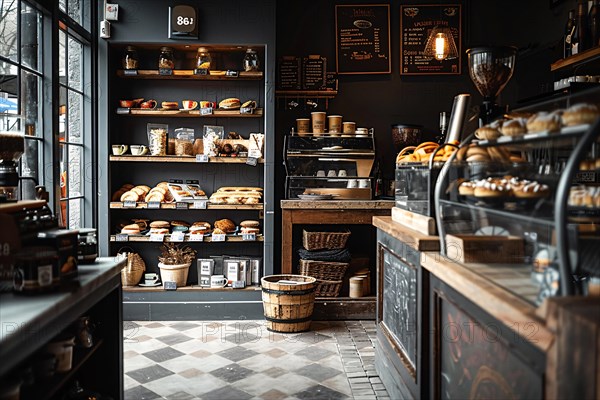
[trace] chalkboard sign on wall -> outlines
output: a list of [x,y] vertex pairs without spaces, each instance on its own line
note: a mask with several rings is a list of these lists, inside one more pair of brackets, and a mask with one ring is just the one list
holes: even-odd
[[391,73],[389,5],[383,4],[371,4],[367,5],[336,5],[336,64],[338,74],[370,74]]
[[[400,63],[400,73],[406,75],[449,74],[461,74],[462,39],[461,34],[461,4],[437,4],[435,5],[407,5],[401,6],[400,15],[400,32],[401,36]],[[430,32],[436,26],[447,27],[451,30],[458,52],[459,57],[440,61],[424,57],[423,53]]]

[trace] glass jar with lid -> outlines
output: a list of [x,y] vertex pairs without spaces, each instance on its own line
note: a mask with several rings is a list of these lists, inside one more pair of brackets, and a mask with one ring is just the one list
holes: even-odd
[[196,68],[199,69],[210,69],[211,67],[211,63],[212,61],[210,53],[208,52],[206,48],[201,47],[197,49],[196,64]]
[[169,47],[161,47],[160,52],[158,63],[158,68],[161,69],[174,69],[174,62],[173,49]]
[[250,71],[258,71],[259,69],[259,63],[258,56],[255,50],[251,49],[247,49],[246,53],[243,60],[243,70],[247,72]]
[[122,65],[123,69],[127,70],[131,70],[138,69],[139,60],[136,48],[133,46],[127,46],[122,61]]

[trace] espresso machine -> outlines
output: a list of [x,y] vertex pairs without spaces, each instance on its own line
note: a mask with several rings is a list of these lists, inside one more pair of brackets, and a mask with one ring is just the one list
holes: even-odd
[[321,200],[331,199],[340,200],[369,200],[373,198],[374,180],[371,174],[375,159],[375,146],[372,128],[366,135],[315,134],[292,134],[285,137],[284,147],[285,151],[286,185],[286,199]]
[[480,108],[480,126],[488,124],[498,117],[504,114],[504,109],[494,101],[504,88],[513,75],[515,63],[517,48],[510,46],[499,46],[493,47],[489,46],[487,47],[474,47],[466,51],[468,58],[470,76],[475,86],[483,97],[483,102]]

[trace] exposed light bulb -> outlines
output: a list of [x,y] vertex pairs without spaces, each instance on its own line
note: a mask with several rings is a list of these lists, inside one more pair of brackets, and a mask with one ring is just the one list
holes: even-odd
[[435,40],[435,58],[438,60],[442,60],[446,58],[447,57],[446,46],[446,39],[444,34],[442,33],[437,33]]

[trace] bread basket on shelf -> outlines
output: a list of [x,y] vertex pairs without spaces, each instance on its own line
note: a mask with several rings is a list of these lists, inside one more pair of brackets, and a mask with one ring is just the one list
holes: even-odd
[[141,256],[130,248],[123,248],[119,250],[117,257],[119,259],[126,259],[126,263],[121,272],[121,276],[122,286],[124,287],[137,285],[140,281],[146,269],[145,263]]
[[329,262],[312,260],[304,260],[300,259],[300,273],[301,275],[313,277],[317,279],[316,295],[322,297],[338,297],[343,281],[344,275],[350,263]]
[[339,249],[344,248],[350,235],[350,231],[336,232],[315,232],[303,230],[303,247],[307,250],[334,249]]

